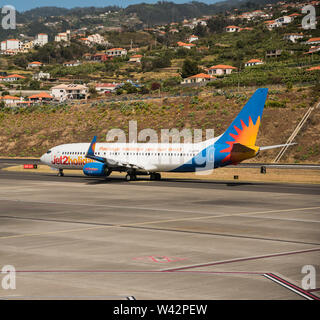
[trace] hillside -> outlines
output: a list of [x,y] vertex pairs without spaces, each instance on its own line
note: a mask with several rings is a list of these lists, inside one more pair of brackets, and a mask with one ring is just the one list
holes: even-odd
[[[0,156],[4,157],[19,156],[39,156],[51,147],[59,144],[71,142],[85,142],[90,140],[93,135],[98,135],[99,141],[105,141],[106,132],[114,127],[128,131],[128,121],[133,120],[138,120],[138,130],[149,128],[155,129],[159,134],[161,129],[167,129],[176,128],[180,130],[187,128],[215,129],[215,135],[222,133],[227,127],[253,92],[252,90],[242,93],[220,92],[203,92],[200,96],[158,99],[136,102],[114,102],[108,103],[96,101],[89,104],[64,106],[60,107],[33,107],[13,111],[8,109],[0,111]],[[259,133],[257,145],[284,144],[308,108],[319,97],[319,90],[306,88],[288,90],[270,90]],[[315,111],[297,138],[298,145],[291,148],[282,160],[283,162],[302,163],[319,163],[320,153],[320,117],[319,112]],[[253,160],[259,162],[270,161],[275,157],[277,151],[270,151],[260,155]],[[279,103],[271,103],[275,100]]]

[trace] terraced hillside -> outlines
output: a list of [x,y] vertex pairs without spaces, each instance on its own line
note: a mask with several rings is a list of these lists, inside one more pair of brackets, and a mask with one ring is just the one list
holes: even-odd
[[[160,133],[161,129],[167,129],[176,128],[180,130],[184,128],[199,129],[215,129],[215,136],[224,131],[253,92],[253,90],[236,93],[217,91],[213,92],[203,91],[200,96],[167,98],[149,100],[114,102],[102,102],[98,100],[85,104],[76,104],[60,106],[46,106],[12,110],[4,109],[0,110],[0,157],[36,157],[40,155],[52,146],[64,143],[89,141],[93,135],[98,135],[99,141],[104,141],[108,130],[118,128],[128,131],[129,120],[138,120],[138,130],[149,128],[153,129]],[[277,90],[270,90],[257,141],[257,145],[271,145],[285,142],[310,106],[315,104],[320,98],[320,94],[318,88],[295,88],[290,90],[285,89]],[[303,163],[319,163],[320,157],[320,114],[319,109],[314,111],[296,139],[298,145],[290,148],[289,152],[283,157],[282,162]],[[271,161],[278,151],[270,151],[260,155],[251,161]]]

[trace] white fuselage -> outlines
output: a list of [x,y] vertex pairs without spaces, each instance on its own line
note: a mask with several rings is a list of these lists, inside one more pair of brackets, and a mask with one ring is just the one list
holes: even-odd
[[[143,169],[140,171],[157,172],[162,172],[171,171],[189,162],[199,154],[206,147],[213,144],[216,139],[212,139],[201,143],[189,144],[167,144],[145,143],[97,143],[95,147],[95,155],[113,161],[120,163],[129,163]],[[53,168],[60,169],[83,169],[84,165],[95,161],[85,157],[89,147],[90,143],[74,143],[61,145],[51,148],[48,152],[41,157],[41,161]]]

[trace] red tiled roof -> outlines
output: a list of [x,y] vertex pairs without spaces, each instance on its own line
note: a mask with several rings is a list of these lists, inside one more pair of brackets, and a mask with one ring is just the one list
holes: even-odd
[[209,68],[210,69],[237,69],[237,68],[232,66],[226,65],[216,65]]
[[212,76],[207,74],[201,73],[188,77],[188,79],[195,78],[204,78],[208,79],[212,79],[216,78]]
[[317,38],[311,38],[306,42],[309,42],[320,41],[320,37],[315,37]]
[[36,94],[29,96],[29,99],[46,98],[48,98],[52,99],[53,97],[49,94],[45,92],[40,92],[42,93]]
[[4,78],[16,78],[25,79],[26,77],[16,74],[11,74],[13,75],[9,75]]
[[6,95],[2,97],[2,99],[7,100],[20,100],[20,98],[14,96]]
[[252,59],[247,62],[248,63],[261,62],[263,62],[261,60],[257,59]]
[[320,70],[320,66],[314,66],[316,67],[312,67],[306,70],[309,71]]

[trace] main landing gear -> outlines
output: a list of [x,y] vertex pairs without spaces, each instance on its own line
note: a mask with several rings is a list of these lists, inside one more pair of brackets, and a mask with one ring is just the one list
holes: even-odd
[[58,175],[59,177],[63,177],[64,176],[63,169],[59,169]]
[[161,180],[161,176],[160,173],[151,173],[150,176],[150,180],[154,180],[158,181]]
[[137,178],[135,173],[127,173],[126,178],[125,176],[126,181],[129,181],[127,182],[132,181],[136,181],[137,179]]
[[[134,172],[128,172],[125,178],[127,182],[128,181],[136,181],[137,179],[137,173]],[[160,173],[150,173],[150,180],[157,181],[161,180],[161,176]],[[147,173],[141,172],[142,173],[138,173],[140,175],[147,175]]]

